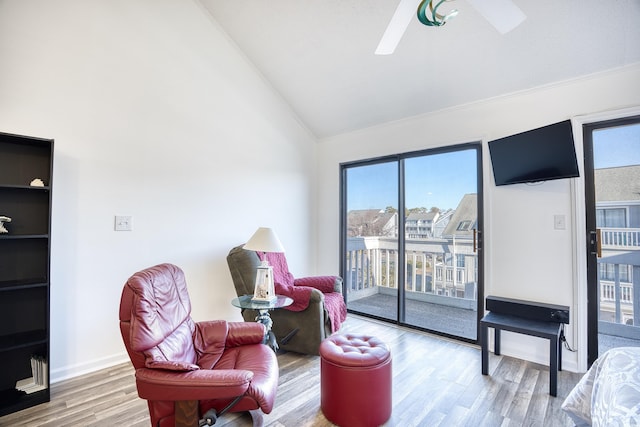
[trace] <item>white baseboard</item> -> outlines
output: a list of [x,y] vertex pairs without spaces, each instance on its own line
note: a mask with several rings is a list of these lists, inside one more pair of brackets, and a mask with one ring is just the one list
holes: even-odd
[[60,368],[52,369],[50,373],[50,380],[51,384],[61,381],[97,371],[103,369],[123,363],[128,362],[129,358],[126,352],[113,355],[78,364],[65,366]]

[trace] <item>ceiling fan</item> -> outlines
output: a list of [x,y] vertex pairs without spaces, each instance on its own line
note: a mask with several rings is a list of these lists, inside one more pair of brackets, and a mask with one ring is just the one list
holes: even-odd
[[[438,9],[445,3],[454,0],[401,0],[375,52],[376,55],[385,55],[392,54],[406,30],[413,17],[417,15],[421,23],[430,26],[441,26],[459,13],[456,9],[444,14],[439,13]],[[509,32],[520,24],[526,17],[522,10],[510,0],[465,0],[502,34]]]

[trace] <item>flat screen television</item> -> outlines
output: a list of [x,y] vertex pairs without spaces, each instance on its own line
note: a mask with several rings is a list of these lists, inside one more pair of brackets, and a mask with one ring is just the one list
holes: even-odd
[[491,141],[488,144],[496,186],[520,183],[538,182],[579,176],[578,165],[575,150],[572,129],[570,120],[561,122]]

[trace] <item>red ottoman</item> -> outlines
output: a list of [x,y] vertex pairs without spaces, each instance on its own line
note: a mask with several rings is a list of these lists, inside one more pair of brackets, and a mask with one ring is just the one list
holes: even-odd
[[371,427],[383,425],[391,416],[392,390],[392,367],[390,351],[385,343],[375,337],[358,334],[335,334],[324,340],[320,345],[321,367],[321,409],[328,420],[341,427]]

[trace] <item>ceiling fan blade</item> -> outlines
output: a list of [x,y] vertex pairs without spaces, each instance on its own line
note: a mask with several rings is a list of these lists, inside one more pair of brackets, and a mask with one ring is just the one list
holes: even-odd
[[388,26],[385,31],[379,44],[375,52],[376,55],[388,55],[393,53],[411,21],[417,14],[417,7],[421,0],[401,0]]
[[512,0],[467,0],[468,3],[502,34],[505,34],[520,25],[527,17],[524,13]]

